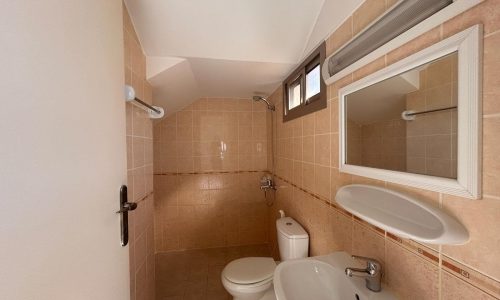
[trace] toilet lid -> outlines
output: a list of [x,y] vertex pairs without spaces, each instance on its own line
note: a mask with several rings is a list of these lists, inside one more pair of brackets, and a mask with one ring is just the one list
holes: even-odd
[[272,277],[277,264],[275,262],[272,257],[247,257],[232,261],[224,268],[222,275],[228,280],[234,283],[241,284],[251,284],[266,280]]

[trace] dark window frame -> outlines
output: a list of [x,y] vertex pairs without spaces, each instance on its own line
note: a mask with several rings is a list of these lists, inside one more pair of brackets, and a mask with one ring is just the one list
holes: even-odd
[[[324,41],[283,81],[283,121],[286,122],[298,118],[327,107],[327,96],[326,85],[321,77],[326,48]],[[306,92],[306,75],[318,65],[320,66],[320,92],[308,99],[305,98]],[[289,87],[293,86],[298,81],[300,81],[300,86],[301,100],[299,105],[289,110]]]

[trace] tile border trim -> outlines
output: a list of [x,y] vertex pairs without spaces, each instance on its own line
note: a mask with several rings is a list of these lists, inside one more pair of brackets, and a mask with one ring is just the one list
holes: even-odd
[[269,171],[265,170],[249,170],[247,171],[210,171],[190,172],[170,172],[154,173],[153,176],[163,176],[184,175],[210,175],[217,174],[215,175],[222,174],[233,174],[254,173],[269,173]]
[[442,255],[442,270],[473,286],[490,295],[500,300],[500,282],[488,276],[470,268],[464,265],[445,255]]

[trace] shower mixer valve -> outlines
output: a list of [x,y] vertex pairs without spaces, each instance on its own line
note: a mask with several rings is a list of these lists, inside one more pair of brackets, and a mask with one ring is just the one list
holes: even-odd
[[260,181],[260,189],[264,191],[272,190],[276,190],[276,187],[271,177],[269,176],[263,176]]

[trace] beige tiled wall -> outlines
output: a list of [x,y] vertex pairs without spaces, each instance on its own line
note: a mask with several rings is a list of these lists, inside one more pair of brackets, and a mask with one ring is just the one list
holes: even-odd
[[377,122],[369,124],[361,125],[361,141],[362,153],[361,151],[362,165],[364,166],[401,171],[406,171],[406,154],[407,150],[406,145],[406,122],[400,119],[389,120]]
[[[407,148],[407,169],[410,172],[452,178],[456,178],[457,172],[457,110],[446,110],[417,116],[414,121],[408,121],[406,130]],[[457,67],[458,57],[456,53],[431,63],[424,69],[420,71],[420,89],[407,95],[406,102],[406,110],[421,111],[457,106]]]
[[[154,276],[154,266],[153,189],[153,137],[152,122],[144,111],[127,102],[126,109],[127,160],[128,178],[128,192],[129,200],[138,203],[137,209],[129,214],[129,237],[131,292],[131,299],[155,299]],[[146,67],[144,54],[125,6],[123,5],[123,25],[125,59],[125,83],[134,87],[138,98],[152,104],[152,88],[146,80]]]
[[268,168],[268,124],[269,113],[262,102],[254,102],[250,99],[218,98],[202,98],[181,111],[167,117],[154,125],[155,246],[157,252],[177,250],[267,243],[268,237],[266,198],[259,188],[259,180]]
[[348,152],[346,160],[349,164],[360,165],[363,163],[363,143],[362,126],[355,122],[347,118],[346,123],[347,136],[346,134],[348,148]]
[[[275,205],[269,210],[270,241],[276,256],[277,252],[275,225],[278,209],[283,209],[302,224],[310,234],[311,240],[310,250],[312,255],[324,254],[337,250],[344,250],[354,254],[376,257],[383,262],[385,270],[384,281],[403,299],[494,299],[500,297],[500,163],[497,156],[500,151],[500,51],[500,3],[496,0],[487,0],[459,16],[433,29],[412,41],[328,86],[328,105],[326,109],[286,123],[279,118],[274,130],[276,147],[275,158],[279,189],[276,193]],[[470,26],[479,23],[484,24],[483,113],[483,199],[475,201],[342,173],[338,169],[338,88],[399,60]],[[463,246],[429,246],[402,239],[372,226],[354,217],[337,206],[333,198],[338,188],[349,183],[363,183],[383,186],[415,196],[447,211],[464,223],[470,232],[471,240]],[[367,0],[327,41],[327,51],[329,55],[391,5],[395,1]],[[281,116],[282,106],[281,88],[270,97],[277,106],[277,116]]]

